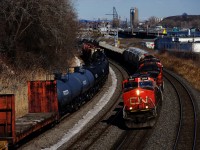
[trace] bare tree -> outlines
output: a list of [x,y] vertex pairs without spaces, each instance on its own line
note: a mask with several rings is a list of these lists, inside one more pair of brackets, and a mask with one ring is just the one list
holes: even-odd
[[[42,67],[56,67],[60,66],[67,67],[67,62],[70,58],[69,54],[71,54],[74,48],[76,36],[77,28],[77,17],[70,0],[42,0],[44,1],[36,0],[2,0],[0,8],[0,27],[3,37],[0,38],[0,44],[3,45],[2,51],[4,51],[14,64],[18,66],[31,67],[36,64]],[[66,66],[62,65],[66,63]]]

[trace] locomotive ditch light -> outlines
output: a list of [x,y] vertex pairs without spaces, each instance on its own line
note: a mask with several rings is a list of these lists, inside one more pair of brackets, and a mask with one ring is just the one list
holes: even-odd
[[148,105],[144,108],[148,109]]
[[140,95],[140,90],[136,90],[137,97],[138,96]]
[[128,108],[131,110],[134,108],[132,107]]

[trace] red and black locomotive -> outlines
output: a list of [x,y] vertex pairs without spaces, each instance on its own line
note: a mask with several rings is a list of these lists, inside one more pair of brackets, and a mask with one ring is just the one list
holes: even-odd
[[123,81],[122,85],[123,91],[123,100],[124,104],[123,113],[123,117],[125,121],[126,126],[130,128],[152,127],[155,123],[157,115],[158,116],[162,103],[162,91],[164,90],[163,71],[163,66],[160,61],[160,60],[156,58],[152,55],[145,51],[137,48],[133,48],[126,50],[129,52],[124,51],[124,54],[129,53],[128,57],[124,57],[124,60],[128,63],[134,65],[138,67],[136,72],[127,79]]

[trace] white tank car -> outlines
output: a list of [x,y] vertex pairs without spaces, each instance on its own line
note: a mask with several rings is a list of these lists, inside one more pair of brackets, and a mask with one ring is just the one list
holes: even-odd
[[124,60],[129,63],[133,65],[139,66],[138,65],[140,60],[144,58],[146,54],[147,55],[150,54],[146,51],[139,48],[134,47],[130,47],[124,51],[123,54]]

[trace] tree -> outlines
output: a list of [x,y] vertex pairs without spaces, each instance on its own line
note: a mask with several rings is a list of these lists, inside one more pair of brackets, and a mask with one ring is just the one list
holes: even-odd
[[38,65],[44,68],[62,66],[66,68],[71,52],[74,48],[76,36],[77,28],[77,17],[70,0],[14,0],[2,0],[0,8],[0,28],[3,33],[3,37],[0,38],[0,44],[3,45],[3,50],[10,59],[14,65],[22,67],[29,68],[35,65]]
[[156,20],[156,18],[157,17],[153,16],[149,18],[148,21],[149,25],[154,26],[158,23]]

